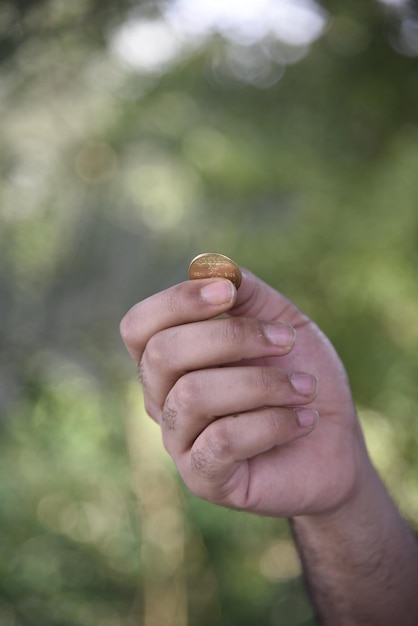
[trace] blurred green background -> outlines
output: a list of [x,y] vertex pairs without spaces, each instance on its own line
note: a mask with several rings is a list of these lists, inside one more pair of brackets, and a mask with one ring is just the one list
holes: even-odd
[[153,423],[145,416],[135,370],[119,339],[118,324],[125,311],[140,299],[185,278],[190,258],[203,251],[220,251],[236,259],[296,301],[330,336],[346,364],[371,453],[387,484],[411,524],[418,527],[418,286],[418,13],[409,2],[277,0],[230,2],[215,1],[1,0],[0,5],[0,429],[0,626],[216,626],[249,625],[312,626],[315,622],[301,582],[300,569],[285,521],[262,519],[216,508],[189,495],[179,482]]

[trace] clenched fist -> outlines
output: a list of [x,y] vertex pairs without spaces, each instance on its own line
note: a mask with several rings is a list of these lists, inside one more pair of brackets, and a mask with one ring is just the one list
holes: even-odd
[[284,297],[244,269],[242,283],[238,292],[230,281],[216,278],[188,281],[157,294],[135,305],[121,321],[121,333],[128,350],[139,367],[147,413],[160,424],[164,444],[189,489],[198,496],[222,505],[265,515],[289,517],[325,513],[341,508],[356,489],[367,457],[344,369],[331,344],[317,326]]

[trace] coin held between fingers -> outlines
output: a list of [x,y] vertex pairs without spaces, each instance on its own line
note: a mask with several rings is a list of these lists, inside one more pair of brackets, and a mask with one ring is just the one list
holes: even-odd
[[226,278],[232,282],[237,289],[240,287],[242,276],[239,266],[227,256],[219,253],[204,253],[195,257],[191,262],[189,266],[189,278],[192,279],[214,278],[218,277],[222,278]]

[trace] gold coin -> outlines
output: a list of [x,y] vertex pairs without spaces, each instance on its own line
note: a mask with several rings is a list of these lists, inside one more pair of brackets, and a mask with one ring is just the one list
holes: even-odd
[[203,253],[194,258],[189,265],[189,279],[198,279],[220,277],[229,279],[234,285],[238,289],[241,283],[242,277],[241,271],[237,264],[225,255],[217,253]]

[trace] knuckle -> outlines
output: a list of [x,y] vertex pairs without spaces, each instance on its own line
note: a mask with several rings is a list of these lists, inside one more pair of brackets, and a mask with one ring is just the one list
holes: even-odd
[[[208,476],[206,473],[207,466],[204,457],[199,459],[200,453],[192,451],[191,460],[183,466],[179,462],[178,467],[182,479],[188,490],[198,498],[210,501],[215,502],[212,473],[208,469]],[[195,465],[198,467],[203,466],[203,471],[196,470]]]
[[125,344],[129,343],[131,337],[133,333],[132,330],[133,323],[132,322],[132,312],[128,311],[123,318],[120,323],[119,328],[120,334]]
[[170,394],[173,403],[181,413],[188,414],[195,408],[200,399],[199,385],[198,385],[196,376],[192,373],[187,374],[178,379]]
[[236,346],[240,346],[245,339],[246,333],[246,324],[244,319],[238,318],[228,318],[224,327],[224,340],[229,344]]
[[214,422],[206,429],[203,441],[199,444],[195,444],[191,452],[191,464],[193,472],[199,477],[209,480],[214,480],[219,474],[224,466],[231,458],[233,454],[233,443],[231,440],[230,432],[226,420],[221,419]]
[[176,428],[178,413],[177,409],[170,404],[169,400],[167,400],[164,405],[162,410],[161,417],[161,421],[166,430],[170,431],[174,431]]
[[283,411],[277,407],[270,407],[263,410],[261,414],[261,418],[270,433],[271,431],[272,437],[279,436],[283,429],[283,422],[282,415]]
[[162,367],[166,360],[166,348],[165,343],[159,334],[158,334],[151,337],[148,342],[145,350],[144,359],[146,359],[147,365],[150,368],[159,370]]
[[[191,452],[191,467],[192,471],[198,478],[202,478],[208,480],[214,480],[217,475],[217,469],[213,459],[208,453],[207,450],[203,450],[200,446],[195,446]],[[193,492],[201,497],[204,494],[199,490],[200,484],[195,482],[195,487],[193,488]]]
[[261,392],[268,394],[277,390],[278,382],[275,369],[266,367],[261,367],[258,371],[256,377],[256,384]]
[[227,420],[221,419],[212,423],[207,430],[206,445],[208,449],[210,457],[216,461],[222,461],[229,458],[231,456],[232,448],[232,443]]
[[149,387],[148,386],[147,373],[145,364],[144,359],[145,358],[141,358],[138,363],[138,375],[139,381],[143,388]]

